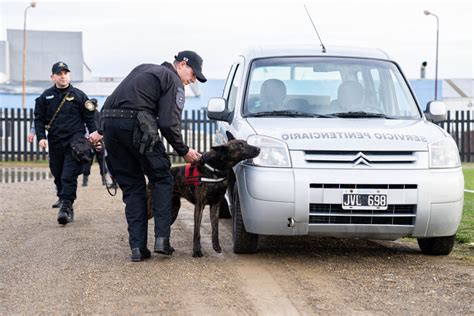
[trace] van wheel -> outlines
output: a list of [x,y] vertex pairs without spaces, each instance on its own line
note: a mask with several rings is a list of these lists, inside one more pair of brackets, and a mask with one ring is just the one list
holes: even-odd
[[231,218],[231,214],[226,200],[224,196],[219,203],[219,218]]
[[233,191],[233,201],[232,205],[233,209],[233,252],[237,254],[248,254],[257,252],[258,240],[258,234],[248,233],[245,228],[241,212],[240,202],[238,190],[236,184]]
[[454,244],[455,239],[455,235],[451,236],[444,237],[422,238],[418,238],[417,241],[422,253],[429,255],[448,255],[452,251]]

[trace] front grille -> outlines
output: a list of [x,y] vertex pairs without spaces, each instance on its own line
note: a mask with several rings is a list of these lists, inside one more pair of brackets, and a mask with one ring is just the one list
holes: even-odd
[[332,189],[417,189],[417,184],[336,184],[312,183],[309,188]]
[[388,205],[387,210],[364,210],[342,209],[341,204],[319,204],[311,203],[309,206],[310,210],[309,219],[309,224],[353,224],[376,225],[414,225],[416,217],[416,204],[410,204]]
[[365,151],[361,152],[357,151],[327,151],[321,150],[319,151],[304,151],[304,160],[309,163],[327,163],[344,165],[345,164],[352,166],[353,165],[357,165],[361,163],[360,159],[362,159],[364,164],[374,165],[389,164],[409,164],[416,163],[417,159],[416,152],[412,151]]

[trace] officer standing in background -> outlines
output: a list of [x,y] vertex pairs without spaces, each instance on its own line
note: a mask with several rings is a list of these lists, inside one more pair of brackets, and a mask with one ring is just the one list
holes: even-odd
[[166,62],[160,65],[144,64],[138,66],[127,76],[107,99],[102,110],[102,117],[105,145],[117,182],[122,190],[129,235],[129,243],[132,251],[131,260],[135,262],[150,258],[151,254],[147,247],[147,230],[148,226],[145,174],[154,187],[152,191],[155,228],[155,239],[154,252],[171,255],[174,250],[169,241],[171,220],[171,199],[174,180],[170,172],[170,160],[159,137],[158,129],[174,150],[188,162],[199,160],[200,154],[183,143],[181,132],[181,117],[185,99],[184,85],[198,81],[207,82],[202,72],[202,58],[194,51],[182,51],[176,56],[173,64]]
[[[45,91],[36,99],[34,124],[39,145],[41,149],[49,147],[49,164],[57,190],[58,201],[54,204],[60,207],[57,220],[59,224],[65,225],[73,221],[74,216],[72,204],[76,198],[77,178],[82,171],[82,164],[73,157],[70,142],[76,139],[85,137],[85,123],[90,132],[95,132],[96,128],[94,117],[94,106],[85,93],[70,84],[70,70],[65,62],[57,62],[52,67],[51,79],[55,85]],[[99,138],[96,131],[95,139]]]
[[[83,179],[82,186],[88,186],[88,180],[94,160],[95,156],[99,165],[99,168],[102,181],[102,184],[105,185],[104,158],[104,153],[105,151],[103,147],[104,146],[94,147],[94,149],[90,151],[92,155],[90,163],[85,163],[83,167]],[[100,113],[97,108],[98,108],[98,101],[94,98],[89,99],[94,105],[94,114],[96,125],[99,126],[100,122]]]

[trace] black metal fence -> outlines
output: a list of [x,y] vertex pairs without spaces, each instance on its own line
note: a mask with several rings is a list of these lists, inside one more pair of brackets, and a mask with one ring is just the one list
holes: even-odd
[[[0,161],[34,161],[47,159],[47,151],[40,149],[36,139],[31,143],[27,142],[27,137],[30,132],[34,116],[33,109],[0,109]],[[207,118],[207,111],[201,110],[195,110],[189,111],[185,110],[183,114],[182,125],[182,132],[185,143],[200,152],[208,151],[213,144],[216,124]],[[182,161],[180,157],[172,154],[171,159],[173,163]],[[171,153],[174,149],[163,139],[167,151]]]
[[[30,161],[43,160],[47,159],[47,152],[39,149],[38,145],[36,140],[31,143],[27,142],[27,136],[30,130],[33,118],[33,109],[0,109],[0,161]],[[452,135],[458,146],[461,159],[464,162],[474,162],[474,111],[448,111],[447,120],[439,125]],[[214,121],[208,120],[206,110],[197,110],[187,111],[183,112],[182,129],[185,143],[191,147],[201,152],[209,150],[213,143],[216,125]],[[168,152],[172,152],[171,146],[164,141]],[[179,162],[179,157],[172,156],[172,162]]]

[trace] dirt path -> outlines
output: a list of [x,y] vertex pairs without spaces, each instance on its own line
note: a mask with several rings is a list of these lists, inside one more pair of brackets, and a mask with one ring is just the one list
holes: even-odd
[[[453,257],[432,257],[421,255],[416,245],[408,242],[382,242],[305,237],[262,237],[259,247],[259,253],[254,255],[235,255],[232,251],[231,220],[221,220],[220,235],[223,254],[212,251],[208,210],[206,209],[202,231],[203,258],[192,258],[192,239],[193,223],[191,206],[186,202],[172,230],[172,243],[177,250],[172,258],[156,255],[150,260],[140,263],[130,263],[126,227],[121,197],[110,198],[100,184],[95,169],[89,188],[79,188],[75,222],[65,227],[58,226],[55,211],[49,206],[55,200],[52,179],[22,183],[0,184],[0,314],[63,313],[89,313],[126,314],[137,313],[184,314],[269,315],[349,314],[407,314],[474,314],[474,262]],[[153,246],[153,239],[150,235],[149,244]]]

